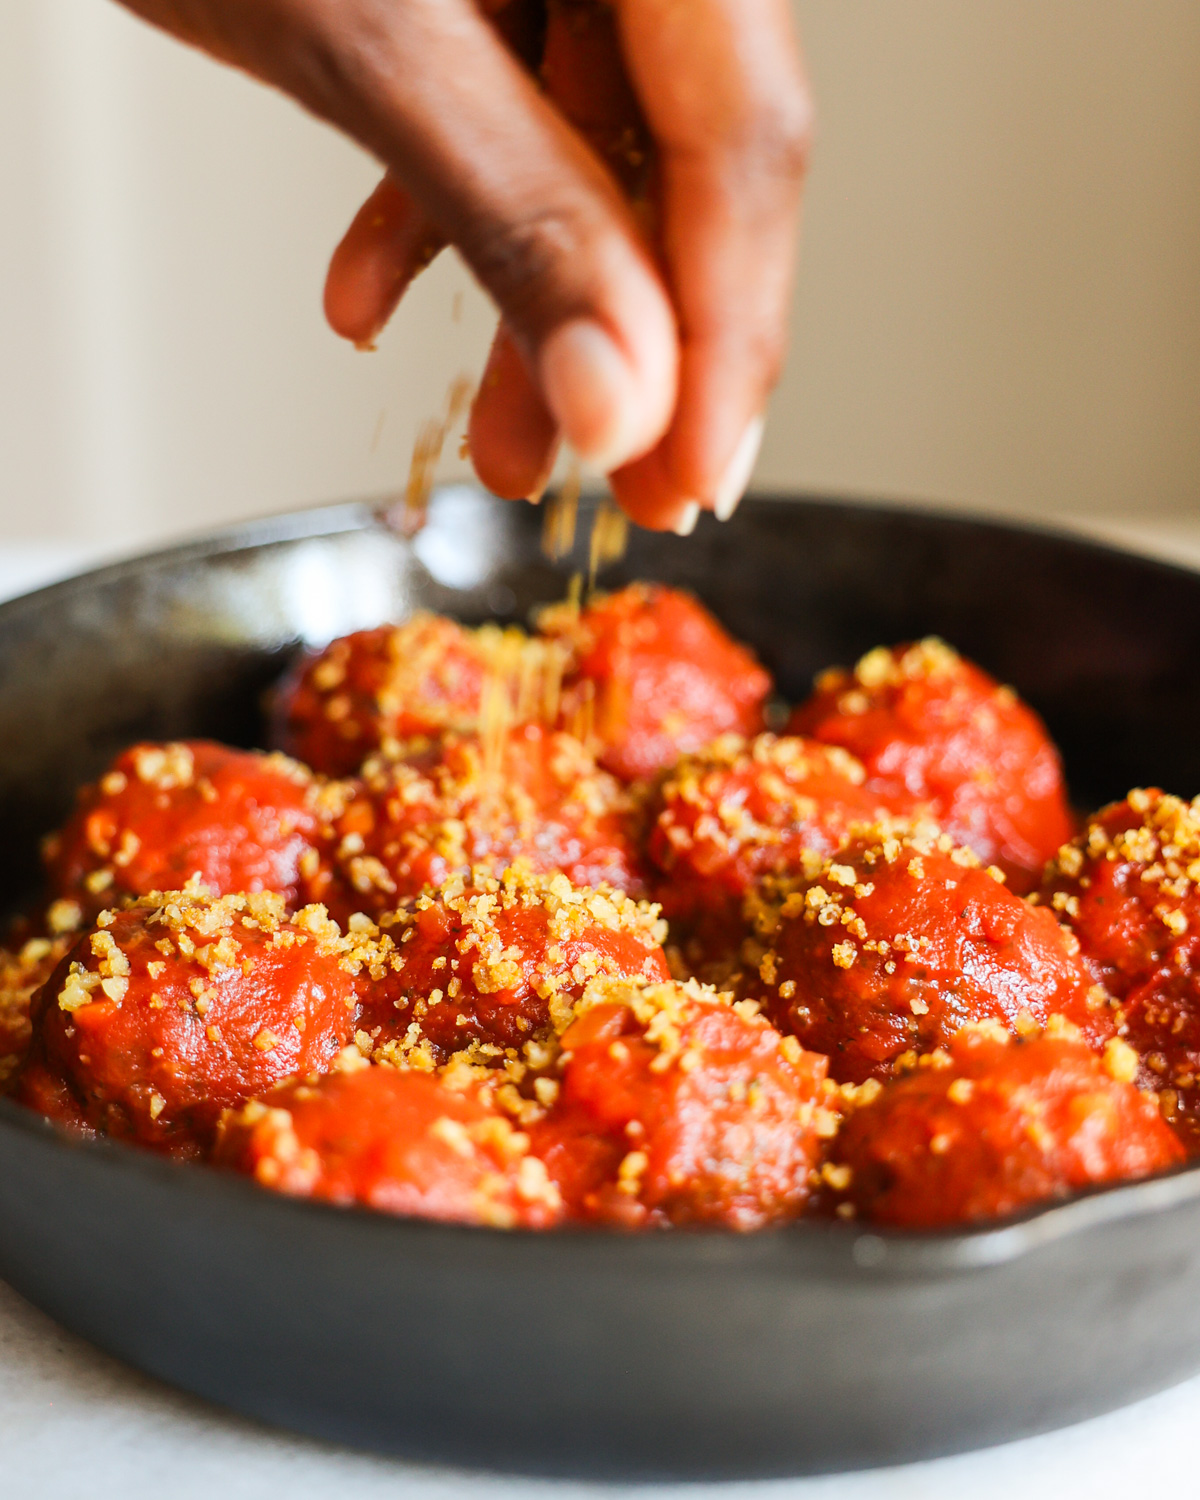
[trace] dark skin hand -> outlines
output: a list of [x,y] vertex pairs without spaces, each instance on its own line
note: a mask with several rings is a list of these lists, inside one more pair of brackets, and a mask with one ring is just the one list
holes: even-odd
[[[333,256],[326,288],[326,313],[335,331],[361,345],[373,342],[416,273],[447,243],[456,247],[500,308],[501,322],[470,421],[471,454],[482,481],[511,499],[539,492],[561,439],[611,477],[615,494],[633,519],[652,528],[690,531],[701,508],[730,515],[753,468],[767,398],[780,370],[811,112],[786,0],[550,0],[548,23],[539,0],[125,0],[143,18],[285,92],[359,142],[384,164],[387,172]],[[617,137],[647,146],[621,156]]]

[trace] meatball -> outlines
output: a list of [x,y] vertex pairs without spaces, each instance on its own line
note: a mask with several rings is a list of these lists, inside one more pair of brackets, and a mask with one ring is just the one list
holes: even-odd
[[797,738],[764,734],[748,741],[739,736],[723,736],[702,752],[683,757],[658,785],[649,808],[648,854],[657,872],[653,890],[669,920],[694,920],[740,908],[748,891],[763,874],[800,873],[806,855],[817,857],[833,853],[854,823],[874,824],[878,817],[878,799],[863,788],[864,769],[846,751]]
[[572,1216],[633,1227],[715,1223],[744,1231],[799,1214],[807,1201],[822,1142],[837,1126],[825,1102],[826,1059],[804,1051],[794,1038],[780,1036],[747,1001],[739,1003],[695,983],[647,984],[600,978],[588,985],[573,1022],[561,1037],[561,1090],[557,1104],[531,1131],[534,1152],[543,1159]]
[[608,885],[640,896],[644,888],[638,844],[639,816],[636,803],[612,776],[598,770],[586,749],[571,736],[532,723],[507,731],[492,745],[477,737],[449,736],[395,761],[378,758],[369,763],[357,791],[334,822],[328,857],[309,866],[312,876],[305,888],[308,899],[324,901],[339,919],[359,910],[377,916],[403,899],[477,868],[497,875],[519,858],[541,872],[563,872],[575,885]]
[[1078,937],[1084,958],[1095,977],[1119,998],[1162,965],[1172,963],[1175,951],[1195,932],[1200,933],[1200,799],[1192,805],[1156,789],[1134,789],[1125,800],[1108,806],[1088,821],[1081,835],[1061,848],[1048,867],[1037,899],[1052,909]]
[[308,908],[285,920],[281,896],[269,893],[211,898],[186,891],[146,896],[124,910],[101,913],[94,928],[80,936],[33,1001],[35,1044],[17,1092],[32,1105],[46,1099],[46,1075],[61,1082],[93,1128],[182,1155],[203,1151],[222,1109],[270,1088],[291,1073],[321,1070],[352,1039],[355,1027],[355,974],[364,961],[362,938],[343,938],[321,908]]
[[1136,789],[1123,801],[1109,806],[1090,820],[1079,837],[1062,848],[1048,868],[1039,897],[1077,937],[1090,973],[1121,1001],[1117,1028],[1141,1058],[1140,1085],[1161,1090],[1165,1112],[1183,1128],[1193,1150],[1200,1146],[1200,804],[1190,804],[1155,789]]
[[1137,1061],[1123,1042],[1111,1040],[1102,1060],[1069,1031],[1014,1041],[995,1026],[962,1033],[946,1050],[922,1059],[923,1066],[889,1083],[848,1117],[835,1143],[826,1176],[866,1220],[911,1228],[930,1228],[1003,1216],[1093,1185],[1138,1178],[1180,1164],[1184,1151],[1154,1104],[1128,1081]]
[[102,779],[82,790],[75,815],[43,848],[51,886],[62,899],[76,901],[87,916],[118,899],[180,888],[195,876],[214,895],[276,890],[295,903],[301,858],[311,848],[325,821],[326,790],[305,768],[281,755],[242,751],[206,741],[138,744],[120,754]]
[[673,764],[683,753],[699,750],[728,731],[750,736],[763,727],[763,705],[773,683],[749,649],[733,640],[701,605],[687,594],[657,585],[635,584],[617,593],[596,598],[582,610],[563,604],[541,612],[539,629],[564,643],[571,656],[563,679],[562,723],[583,739],[597,738],[600,764],[625,780],[646,777]]
[[562,875],[540,876],[518,866],[497,879],[478,873],[468,882],[456,877],[434,893],[422,895],[381,920],[396,948],[382,981],[375,985],[361,1022],[386,1056],[401,1053],[409,1065],[440,1063],[469,1046],[480,1060],[503,1060],[506,1049],[521,1049],[528,1039],[546,1035],[553,1021],[567,1017],[587,982],[598,975],[664,981],[670,977],[661,945],[666,931],[655,910],[610,890],[577,889]]
[[1008,891],[998,870],[982,869],[974,853],[935,830],[916,829],[905,836],[887,829],[857,836],[811,876],[787,882],[757,904],[757,928],[765,949],[748,993],[760,997],[774,1023],[814,1050],[829,1054],[831,1075],[849,1083],[888,1075],[900,1057],[944,1045],[965,1023],[993,1018],[1010,1028],[1040,1026],[1054,1013],[1086,1027],[1095,1041],[1113,1033],[1111,999],[1092,980],[1079,957],[1076,942],[1048,913]]
[[404,623],[364,630],[333,641],[320,655],[304,659],[277,689],[274,702],[275,742],[321,773],[336,777],[354,773],[371,753],[413,737],[434,735],[447,730],[470,732],[477,727],[489,653],[480,634],[441,616],[420,612]]
[[0,949],[0,1092],[6,1091],[27,1053],[32,1033],[30,1016],[32,996],[46,981],[73,942],[69,934],[50,937],[30,937],[15,951]]
[[529,1139],[489,1104],[487,1090],[452,1088],[428,1074],[370,1065],[352,1049],[334,1070],[319,1078],[290,1082],[225,1117],[215,1155],[215,1162],[252,1175],[260,1185],[286,1193],[344,1204],[360,1203],[385,1212],[498,1227],[549,1227],[558,1219],[562,1202],[541,1161],[528,1154]]
[[1046,861],[1073,831],[1058,755],[1038,716],[1013,693],[940,641],[932,638],[907,647],[876,649],[866,654],[851,673],[837,668],[819,676],[814,695],[794,712],[789,731],[846,748],[865,765],[868,786],[898,812],[920,808],[982,857],[1005,870],[1014,888],[1023,892],[1035,886]]

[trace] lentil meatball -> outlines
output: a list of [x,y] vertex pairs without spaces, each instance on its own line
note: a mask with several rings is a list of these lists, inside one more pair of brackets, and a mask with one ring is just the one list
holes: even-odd
[[789,731],[845,748],[865,765],[868,787],[899,812],[922,810],[987,861],[1004,868],[1014,888],[1023,892],[1035,886],[1045,863],[1073,830],[1058,754],[1038,716],[1012,692],[939,640],[931,638],[910,646],[872,649],[851,672],[836,668],[820,675],[813,696],[793,713]]
[[573,1216],[631,1227],[716,1223],[744,1231],[798,1215],[805,1206],[823,1140],[836,1126],[825,1104],[826,1059],[804,1051],[794,1038],[780,1036],[747,1001],[732,1005],[727,996],[693,983],[649,984],[600,978],[589,985],[561,1042],[561,1095],[554,1109],[531,1129],[532,1141]]
[[609,774],[598,770],[586,749],[571,736],[533,723],[507,730],[492,747],[479,737],[448,736],[399,760],[376,759],[369,763],[353,796],[333,822],[327,858],[311,862],[307,898],[325,902],[340,920],[359,910],[375,916],[396,906],[399,900],[478,868],[497,875],[519,858],[541,872],[563,872],[575,885],[607,885],[639,895],[645,889],[638,846],[639,814],[635,801]]
[[449,730],[469,732],[477,727],[489,653],[480,634],[439,615],[418,613],[406,622],[360,631],[335,640],[318,655],[303,660],[278,688],[275,699],[276,742],[316,770],[335,777],[354,773],[372,752],[413,737],[434,735]]
[[1079,836],[1061,848],[1047,868],[1037,899],[1048,907],[1077,935],[1084,958],[1095,977],[1120,999],[1164,963],[1171,963],[1175,950],[1200,928],[1200,801],[1189,804],[1158,789],[1139,789],[1090,818]]
[[1075,1036],[1047,1034],[1016,1042],[996,1027],[961,1033],[944,1052],[921,1059],[924,1065],[886,1085],[849,1115],[832,1150],[834,1161],[826,1175],[864,1219],[918,1230],[994,1218],[1095,1185],[1137,1178],[1180,1164],[1185,1153],[1153,1103],[1129,1082],[1137,1061],[1123,1042],[1112,1040],[1102,1060]]
[[1194,1152],[1200,1143],[1200,803],[1188,803],[1155,789],[1134,789],[1127,798],[1097,813],[1077,838],[1063,847],[1048,867],[1039,899],[1076,935],[1088,970],[1120,1000],[1118,1032],[1135,1048],[1141,1061],[1139,1084],[1162,1091],[1164,1110],[1180,1127]]
[[509,1048],[514,1058],[528,1040],[545,1036],[554,1021],[568,1014],[588,982],[598,975],[664,981],[670,977],[661,945],[666,930],[654,909],[610,890],[576,889],[563,875],[543,876],[517,866],[497,879],[478,872],[469,882],[457,877],[435,892],[423,894],[383,919],[383,930],[396,946],[382,980],[375,985],[361,1022],[386,1056],[401,1054],[409,1064],[440,1062],[470,1046],[479,1061],[501,1061]]
[[698,751],[724,732],[752,735],[763,727],[763,704],[773,684],[748,647],[734,641],[697,601],[685,593],[657,585],[634,584],[612,595],[597,597],[581,610],[569,605],[554,606],[539,615],[539,630],[561,641],[570,652],[562,690],[562,723],[585,739],[596,736],[600,764],[625,780],[646,777],[673,764],[684,753]]
[[561,1200],[542,1163],[528,1153],[529,1139],[490,1105],[487,1090],[452,1088],[425,1073],[369,1065],[353,1050],[342,1064],[322,1077],[288,1083],[228,1116],[223,1123],[215,1162],[252,1175],[260,1185],[290,1194],[344,1204],[358,1203],[390,1213],[506,1228],[551,1226],[560,1216]]
[[48,1098],[46,1076],[59,1080],[93,1128],[186,1156],[204,1151],[222,1109],[268,1089],[288,1075],[325,1068],[355,1032],[355,973],[364,963],[363,940],[342,937],[320,908],[307,908],[288,921],[280,896],[269,893],[212,898],[185,891],[148,896],[122,910],[101,913],[94,927],[80,936],[33,1001],[35,1042],[17,1092],[33,1105]]
[[45,842],[44,855],[51,886],[62,899],[76,901],[87,916],[118,899],[180,888],[196,875],[213,895],[272,890],[295,902],[302,856],[312,848],[324,823],[326,790],[304,767],[282,755],[242,751],[207,741],[138,744],[119,755],[102,778],[81,791],[76,812],[61,831]]
[[32,996],[45,983],[74,940],[69,934],[50,937],[30,937],[15,951],[0,948],[0,1092],[6,1091],[29,1050],[32,1033],[30,1014]]
[[656,870],[653,891],[668,919],[690,921],[739,909],[749,889],[765,874],[799,873],[806,858],[832,854],[854,823],[875,824],[879,810],[878,799],[864,789],[864,769],[846,751],[797,738],[763,734],[749,741],[737,735],[723,736],[703,751],[683,757],[658,784],[649,806],[648,854]]
[[1055,1013],[1084,1026],[1096,1042],[1113,1033],[1111,999],[1093,981],[1078,956],[1078,944],[1047,912],[1011,893],[993,871],[981,869],[976,855],[935,830],[916,829],[903,836],[891,828],[858,835],[812,875],[784,883],[757,904],[757,926],[764,952],[747,992],[760,997],[773,1022],[810,1048],[829,1055],[832,1076],[848,1083],[888,1075],[900,1057],[942,1046],[966,1023],[994,1018],[1010,1029],[1041,1026]]

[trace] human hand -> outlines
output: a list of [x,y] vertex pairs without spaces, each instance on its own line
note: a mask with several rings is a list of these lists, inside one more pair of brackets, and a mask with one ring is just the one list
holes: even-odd
[[[615,494],[632,518],[648,526],[689,531],[700,508],[730,514],[753,467],[766,402],[782,358],[799,199],[807,154],[810,109],[785,0],[545,0],[380,0],[122,0],[139,15],[288,93],[373,152],[388,171],[334,255],[326,288],[326,313],[335,330],[361,344],[374,341],[411,279],[445,243],[454,244],[501,308],[501,325],[472,411],[469,444],[479,476],[495,492],[515,498],[540,489],[562,436],[588,461],[610,474]],[[530,71],[540,63],[545,92]]]

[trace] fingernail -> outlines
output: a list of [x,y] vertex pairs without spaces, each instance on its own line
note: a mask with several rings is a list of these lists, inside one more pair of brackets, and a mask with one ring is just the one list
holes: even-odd
[[714,514],[719,521],[727,521],[735,512],[744,494],[758,457],[764,430],[764,418],[760,415],[752,419],[745,430],[729,463],[717,490],[714,503]]
[[698,522],[701,508],[698,502],[688,501],[683,507],[675,524],[672,529],[676,535],[683,537],[691,536]]
[[539,356],[539,372],[545,398],[554,418],[578,454],[607,474],[637,456],[638,426],[637,396],[629,362],[611,335],[594,320],[580,318],[558,327],[545,342]]

